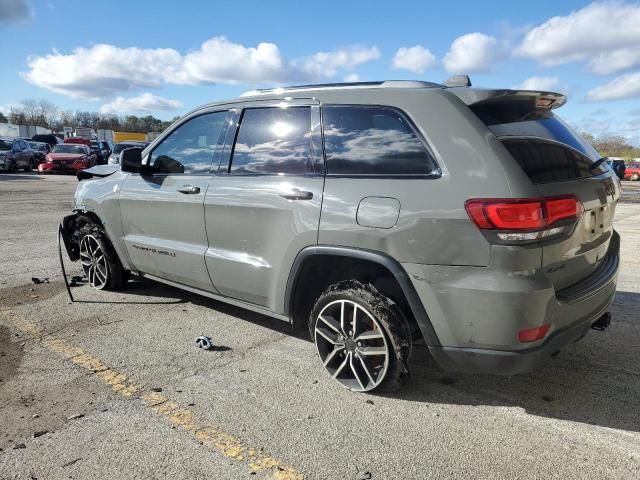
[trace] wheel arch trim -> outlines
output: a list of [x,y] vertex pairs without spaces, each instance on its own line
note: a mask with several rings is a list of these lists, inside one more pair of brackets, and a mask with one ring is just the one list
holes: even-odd
[[292,322],[294,296],[302,269],[308,259],[319,256],[338,256],[367,261],[378,264],[388,270],[398,283],[417,322],[423,336],[428,346],[432,347],[440,345],[437,335],[432,325],[426,310],[409,277],[402,265],[387,254],[371,250],[348,247],[321,245],[307,247],[299,252],[294,261],[287,282],[285,292],[284,312]]

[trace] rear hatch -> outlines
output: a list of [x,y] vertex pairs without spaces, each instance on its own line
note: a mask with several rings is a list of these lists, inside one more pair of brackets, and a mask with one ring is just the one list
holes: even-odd
[[544,92],[500,90],[451,89],[464,101],[501,141],[542,197],[573,195],[583,204],[584,212],[570,235],[543,243],[542,267],[558,291],[576,291],[576,287],[597,275],[608,262],[607,253],[614,233],[612,224],[616,205],[620,195],[620,186],[614,174],[594,148],[554,114],[553,110],[565,103],[565,96],[556,93]]

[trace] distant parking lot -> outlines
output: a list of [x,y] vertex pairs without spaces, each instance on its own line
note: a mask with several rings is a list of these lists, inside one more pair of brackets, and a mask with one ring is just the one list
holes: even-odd
[[[70,209],[75,177],[0,173],[0,358],[0,478],[167,478],[392,479],[445,478],[640,478],[640,254],[640,182],[623,182],[624,196],[616,211],[616,227],[622,236],[622,266],[611,326],[605,333],[593,332],[534,373],[515,377],[446,375],[419,350],[414,361],[409,386],[391,395],[357,395],[338,387],[320,367],[312,342],[291,334],[287,324],[159,284],[132,282],[124,292],[97,292],[81,285],[72,289],[79,302],[69,304],[59,272],[55,232],[59,221]],[[195,348],[195,337],[210,334],[217,348],[209,352]]]

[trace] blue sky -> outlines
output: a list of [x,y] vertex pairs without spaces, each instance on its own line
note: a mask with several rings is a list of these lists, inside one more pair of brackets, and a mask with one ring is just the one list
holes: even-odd
[[640,3],[559,1],[427,2],[269,1],[221,2],[199,1],[168,2],[148,1],[111,1],[92,11],[97,2],[65,0],[0,0],[0,50],[3,64],[0,94],[0,110],[27,99],[48,99],[63,109],[143,114],[151,113],[165,120],[203,103],[233,97],[248,89],[278,84],[332,81],[414,78],[441,82],[453,73],[469,73],[475,86],[538,88],[566,92],[570,102],[558,112],[575,126],[599,134],[621,134],[640,146]]

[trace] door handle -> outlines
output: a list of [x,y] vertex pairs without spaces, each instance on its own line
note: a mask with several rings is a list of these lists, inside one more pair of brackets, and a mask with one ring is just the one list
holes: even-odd
[[184,194],[196,194],[200,193],[200,187],[187,185],[184,185],[184,186],[177,188],[177,191]]
[[290,192],[286,193],[281,193],[280,196],[286,199],[291,200],[311,200],[313,197],[313,193],[309,191],[304,191],[297,188],[293,188]]

